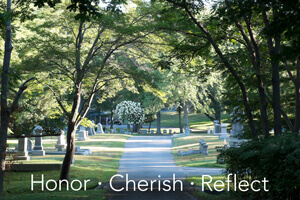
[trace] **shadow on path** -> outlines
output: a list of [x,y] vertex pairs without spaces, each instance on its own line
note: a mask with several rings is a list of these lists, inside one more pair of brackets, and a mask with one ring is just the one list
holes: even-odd
[[165,200],[169,199],[176,200],[192,200],[197,199],[188,193],[193,190],[194,187],[184,181],[185,177],[190,176],[201,176],[202,174],[211,175],[220,174],[222,169],[206,168],[199,168],[177,167],[174,163],[173,157],[171,153],[172,144],[172,140],[171,136],[139,136],[137,137],[132,137],[127,140],[123,154],[120,160],[120,166],[116,175],[111,183],[106,186],[110,195],[109,200],[120,200],[124,199],[129,200],[134,200],[141,199],[146,200],[151,199],[160,200]]

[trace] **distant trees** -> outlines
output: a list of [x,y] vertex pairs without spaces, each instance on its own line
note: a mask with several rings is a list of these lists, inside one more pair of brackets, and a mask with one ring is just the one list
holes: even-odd
[[[208,6],[201,1],[163,0],[161,1],[155,1],[148,7],[154,14],[156,28],[162,32],[162,36],[174,47],[173,55],[184,60],[200,57],[206,59],[212,58],[216,69],[221,71],[226,82],[228,80],[227,89],[227,93],[235,91],[236,100],[243,103],[244,112],[246,117],[252,137],[256,138],[258,133],[268,137],[272,126],[276,135],[281,134],[282,125],[281,116],[286,120],[285,124],[290,130],[294,131],[299,121],[298,116],[293,126],[291,119],[283,108],[280,100],[285,93],[279,91],[283,85],[283,81],[288,73],[283,70],[285,59],[289,56],[285,53],[293,49],[290,44],[294,43],[294,49],[298,49],[295,25],[299,22],[295,19],[299,16],[299,6],[290,2],[278,1],[257,2],[249,1],[240,1],[228,0],[217,2]],[[295,63],[299,54],[296,53],[292,56]],[[297,95],[295,93],[294,105],[298,105]],[[284,22],[288,17],[296,23]],[[205,70],[206,67],[202,68],[193,67],[194,70]],[[295,72],[291,77],[296,77],[297,71],[294,66]],[[261,123],[254,123],[257,117]],[[170,33],[164,37],[164,33]],[[296,112],[292,116],[297,115]]]

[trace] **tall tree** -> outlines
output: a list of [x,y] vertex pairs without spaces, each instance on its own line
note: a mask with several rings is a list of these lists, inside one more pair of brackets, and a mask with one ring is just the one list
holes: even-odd
[[[29,59],[25,52],[26,60],[39,63],[43,66],[43,70],[49,71],[49,76],[44,84],[51,89],[62,112],[68,121],[67,142],[66,154],[63,162],[60,179],[69,179],[70,164],[71,164],[75,149],[75,133],[78,126],[87,114],[96,93],[102,93],[107,90],[114,84],[113,80],[130,78],[136,72],[135,68],[126,65],[122,65],[115,55],[120,50],[133,43],[139,43],[142,39],[147,37],[147,34],[141,33],[134,17],[124,14],[106,11],[106,8],[102,8],[101,14],[101,18],[94,18],[89,22],[81,20],[78,21],[74,20],[74,14],[68,12],[62,7],[51,12],[45,9],[40,11],[40,16],[45,18],[37,30],[31,23],[26,26],[36,33],[30,38],[25,39],[30,42],[26,51],[36,52],[36,54]],[[59,79],[65,80],[69,80],[69,85],[66,91],[58,86]],[[31,41],[35,41],[35,45],[32,45]],[[60,76],[53,76],[58,73]]]

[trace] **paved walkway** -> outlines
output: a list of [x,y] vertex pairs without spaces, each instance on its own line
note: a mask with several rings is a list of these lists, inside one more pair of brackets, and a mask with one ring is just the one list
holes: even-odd
[[[112,186],[118,190],[123,188],[124,190],[120,192],[116,192],[112,190],[109,190],[110,196],[109,200],[120,200],[124,199],[129,200],[144,199],[142,200],[153,199],[158,200],[162,199],[164,200],[168,199],[177,200],[185,199],[183,200],[196,199],[188,193],[193,187],[184,181],[184,177],[207,175],[216,175],[221,173],[223,169],[207,168],[201,168],[177,167],[174,163],[173,157],[171,153],[172,141],[171,136],[136,136],[128,139],[125,145],[124,152],[120,161],[120,166],[118,170],[118,176],[113,179]],[[140,188],[147,191],[144,192],[138,191],[137,185],[140,180],[143,180]],[[130,180],[134,180],[127,184],[126,184],[126,177]],[[126,185],[128,185],[128,191],[126,191]],[[167,192],[163,190],[171,190]]]

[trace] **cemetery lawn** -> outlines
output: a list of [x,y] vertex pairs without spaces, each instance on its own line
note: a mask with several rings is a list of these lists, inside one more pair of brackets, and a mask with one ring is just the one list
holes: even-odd
[[[189,116],[189,125],[191,129],[199,129],[205,131],[206,131],[208,127],[212,127],[210,128],[213,129],[213,122],[203,114],[195,113],[189,113],[188,118]],[[179,121],[178,112],[170,111],[161,111],[161,126],[164,127],[171,127],[178,128],[179,126]],[[231,121],[229,121],[230,115],[228,114],[223,114],[221,115],[222,121],[223,123],[227,123]],[[151,124],[151,126],[156,126],[157,122],[155,119]],[[150,123],[146,123],[142,125],[144,128],[148,128],[149,124]],[[183,121],[183,111],[182,114],[182,127],[184,122]]]
[[[216,163],[218,153],[217,152],[215,148],[217,146],[224,146],[224,140],[219,140],[218,136],[209,135],[207,134],[193,133],[186,137],[173,138],[173,143],[172,152],[175,163],[177,166],[188,167],[203,167],[220,168],[224,168],[225,166],[226,165]],[[199,148],[199,141],[201,138],[205,140],[208,146],[208,155],[204,155],[200,154],[185,156],[179,156],[178,154],[179,149],[183,152],[190,150],[198,150]]]
[[[119,166],[119,159],[121,158],[126,139],[131,136],[120,134],[96,134],[98,135],[90,136],[90,140],[84,141],[76,141],[76,146],[80,146],[82,150],[88,148],[92,150],[92,154],[86,156],[80,155],[75,155],[75,164],[71,166],[70,175],[70,182],[75,179],[80,180],[83,184],[84,180],[91,179],[87,184],[87,191],[75,191],[66,191],[66,188],[62,188],[62,192],[58,190],[51,192],[45,190],[41,192],[41,186],[37,184],[34,187],[34,191],[31,191],[31,175],[32,173],[35,181],[41,180],[41,175],[44,174],[44,182],[50,179],[59,180],[60,170],[32,172],[6,172],[5,175],[4,194],[3,199],[94,199],[105,199],[105,190],[94,190],[100,181],[103,185],[109,181],[110,177],[116,173]],[[44,156],[31,156],[31,161],[22,161],[22,163],[62,163],[64,156],[62,155],[48,155]],[[43,140],[43,146],[46,151],[57,151],[54,147],[58,137],[45,137]],[[13,148],[17,143],[17,139],[8,139],[9,148]]]

